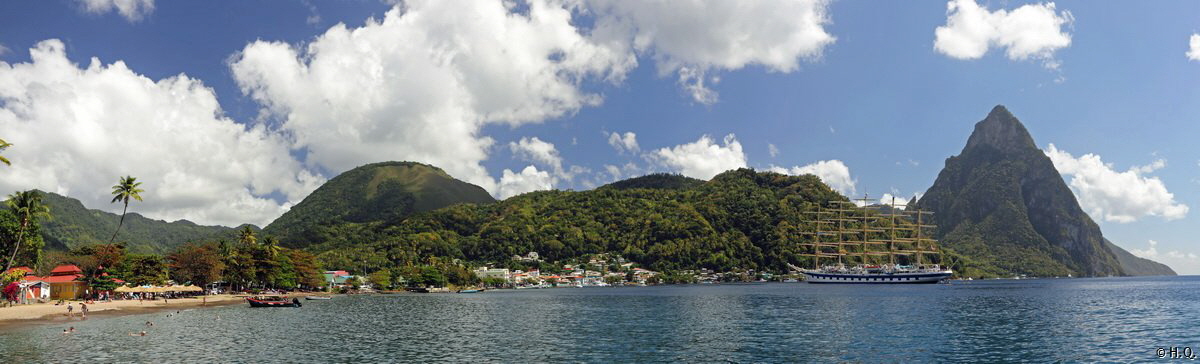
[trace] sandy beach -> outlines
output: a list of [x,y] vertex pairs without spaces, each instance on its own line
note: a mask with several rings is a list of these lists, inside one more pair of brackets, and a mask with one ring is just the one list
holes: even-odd
[[[189,308],[216,306],[244,303],[244,296],[224,295],[209,295],[206,299],[196,298],[189,298],[171,299],[166,303],[161,299],[153,301],[123,300],[117,300],[110,302],[98,302],[88,305],[89,310],[88,318],[106,316],[135,314],[166,310],[175,310]],[[6,328],[18,325],[64,323],[83,319],[80,313],[80,301],[71,301],[74,308],[73,316],[67,317],[66,305],[57,305],[50,303],[19,305],[8,307],[0,307],[0,329]]]

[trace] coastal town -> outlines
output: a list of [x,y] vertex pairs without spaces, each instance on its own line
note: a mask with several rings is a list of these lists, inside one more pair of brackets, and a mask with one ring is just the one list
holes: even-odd
[[[671,283],[694,283],[701,284],[779,280],[778,276],[767,273],[743,272],[716,272],[706,269],[665,273],[642,268],[620,257],[601,255],[583,262],[563,265],[558,270],[514,269],[484,265],[472,269],[476,284],[468,285],[416,283],[400,275],[392,279],[376,272],[366,274],[344,270],[329,270],[321,273],[321,284],[312,286],[276,287],[237,287],[222,280],[198,286],[188,282],[164,281],[160,284],[133,284],[111,275],[101,267],[96,277],[90,277],[76,264],[60,264],[41,275],[28,266],[13,267],[3,273],[4,310],[0,310],[0,321],[29,320],[58,321],[62,316],[86,318],[86,310],[75,311],[73,307],[91,307],[92,311],[116,311],[132,308],[131,313],[137,313],[149,307],[172,308],[202,305],[240,303],[244,298],[266,293],[323,294],[349,293],[354,294],[419,292],[428,293],[479,292],[485,290],[505,290],[629,286],[646,286]],[[535,251],[522,255],[513,256],[509,263],[551,267]]]

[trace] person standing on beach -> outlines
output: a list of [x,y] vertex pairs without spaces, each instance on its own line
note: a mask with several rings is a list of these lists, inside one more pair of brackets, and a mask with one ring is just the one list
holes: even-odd
[[88,312],[88,308],[86,304],[87,303],[81,303],[80,307],[81,311],[81,317],[86,318],[86,316]]
[[67,309],[68,313],[67,316],[69,317],[73,317],[73,307],[71,303],[68,303],[67,305]]

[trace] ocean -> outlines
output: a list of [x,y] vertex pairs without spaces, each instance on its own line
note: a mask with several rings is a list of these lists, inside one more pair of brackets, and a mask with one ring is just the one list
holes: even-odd
[[[240,305],[114,317],[72,322],[79,333],[61,336],[66,324],[24,326],[0,331],[0,362],[611,362],[634,363],[659,362],[1116,362],[1179,361],[1200,351],[1200,276],[1165,277],[963,281],[934,285],[817,285],[801,283],[770,283],[488,291],[476,294],[410,294],[339,296],[327,301],[303,301],[303,308],[251,308]],[[127,334],[147,329],[146,337]]]

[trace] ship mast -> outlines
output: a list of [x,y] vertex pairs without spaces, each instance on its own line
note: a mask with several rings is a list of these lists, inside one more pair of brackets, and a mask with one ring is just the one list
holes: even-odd
[[[818,205],[816,211],[806,211],[812,218],[803,222],[812,226],[813,231],[800,233],[812,236],[811,242],[802,242],[797,244],[805,249],[798,255],[812,258],[813,269],[820,269],[820,258],[837,258],[839,264],[846,264],[845,256],[857,256],[859,263],[866,265],[870,263],[869,257],[887,255],[889,264],[898,264],[897,255],[908,256],[907,263],[922,266],[925,254],[938,254],[938,263],[942,262],[936,240],[928,237],[923,230],[937,226],[925,224],[926,217],[934,212],[918,209],[911,211],[902,211],[898,208],[906,204],[896,202],[894,196],[889,205],[890,209],[886,214],[876,213],[867,206],[874,200],[865,195],[853,201],[828,201],[829,208]],[[886,252],[872,249],[870,245],[885,245]],[[833,237],[832,241],[826,241],[825,236]],[[876,238],[872,240],[872,233],[877,233]],[[832,253],[825,249],[836,249]],[[890,222],[886,228],[882,225]],[[856,251],[848,251],[848,247]]]

